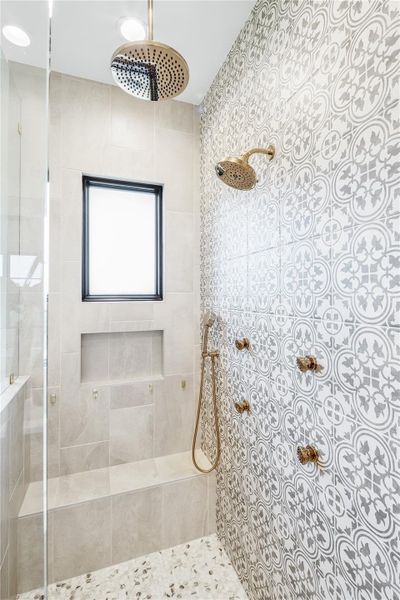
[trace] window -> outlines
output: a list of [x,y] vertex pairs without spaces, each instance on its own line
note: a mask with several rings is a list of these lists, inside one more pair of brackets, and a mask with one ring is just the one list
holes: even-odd
[[82,297],[84,301],[162,300],[162,186],[149,184],[135,183],[83,176],[83,246]]

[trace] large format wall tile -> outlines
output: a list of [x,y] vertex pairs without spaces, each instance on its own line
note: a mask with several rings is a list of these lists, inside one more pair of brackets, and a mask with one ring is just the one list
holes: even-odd
[[168,211],[166,214],[166,240],[165,244],[166,264],[175,264],[175,269],[166,269],[166,292],[193,292],[193,255],[194,251],[193,244],[193,213],[182,213]]
[[114,409],[110,412],[110,463],[114,465],[126,462],[133,462],[149,458],[153,456],[153,407],[150,405],[137,407]]
[[109,431],[109,389],[105,386],[101,386],[94,388],[90,385],[85,385],[73,396],[68,398],[66,394],[62,396],[61,400],[60,421],[60,441],[61,447],[104,441],[108,439]]
[[9,590],[8,579],[9,581],[8,572],[8,555],[6,555],[0,565],[0,598],[9,598]]
[[193,208],[193,149],[189,142],[192,136],[189,134],[169,129],[160,129],[157,134],[157,142],[154,167],[154,177],[159,181],[164,182],[165,202],[165,210],[184,211],[192,212]]
[[160,129],[178,130],[187,133],[193,133],[194,124],[193,105],[188,103],[171,101],[165,101],[155,104],[157,121],[156,119],[156,127]]
[[[41,538],[43,527],[43,515],[35,514],[35,515],[17,519],[18,543],[18,549],[17,572],[18,592],[22,592],[42,587],[44,582],[44,567],[43,563],[44,549],[44,543],[37,543]],[[52,536],[52,518],[50,517],[48,521],[49,559],[49,571],[51,566]]]
[[109,442],[107,441],[100,442],[62,448],[60,452],[60,475],[67,475],[73,473],[106,467],[109,465]]
[[53,516],[54,522],[54,579],[58,581],[74,576],[79,573],[89,572],[107,566],[111,563],[111,498],[106,498],[84,503],[55,511]]
[[154,143],[155,111],[155,104],[141,100],[137,100],[132,102],[132,98],[116,86],[110,87],[111,99],[111,145],[119,147],[138,149],[145,153],[152,151]]
[[119,495],[112,498],[112,562],[117,563],[161,549],[160,542],[160,535],[163,518],[169,518],[161,512],[162,502],[162,489],[158,487],[148,488],[148,489],[130,494]]
[[62,77],[63,84],[61,101],[62,117],[62,159],[64,167],[86,172],[96,172],[102,161],[102,151],[110,136],[110,86],[71,77]]
[[110,334],[109,347],[109,376],[111,380],[117,380],[132,379],[144,377],[154,374],[159,375],[162,373],[161,357],[161,351],[152,353],[155,348],[162,346],[162,333],[158,331],[142,331],[144,332],[126,333],[114,333]]
[[154,417],[154,456],[160,456],[182,452],[190,448],[193,431],[194,415],[195,410],[194,399],[196,394],[193,388],[193,376],[191,374],[180,376],[169,376],[165,378],[162,388],[158,389],[155,394]]
[[183,481],[174,483],[163,486],[163,503],[165,518],[162,524],[162,544],[165,548],[173,546],[180,543],[201,537],[207,532],[208,522],[208,481],[206,477],[200,476]]
[[10,435],[9,412],[9,408],[5,408],[1,413],[0,428],[0,442],[1,446],[0,451],[0,475],[1,479],[0,494],[0,564],[5,557],[8,544],[9,522],[9,451]]
[[[399,596],[400,485],[398,460],[400,371],[399,286],[400,277],[399,196],[399,96],[400,4],[387,0],[364,2],[292,2],[259,0],[201,106],[201,309],[214,311],[219,318],[211,331],[212,344],[220,350],[219,384],[222,449],[217,481],[217,528],[251,599],[376,600]],[[214,166],[219,158],[274,143],[278,152],[270,163],[263,157],[251,158],[260,181],[251,192],[238,192],[225,186],[215,178]],[[296,457],[296,446],[313,442],[321,452],[320,466],[301,466]],[[314,353],[325,369],[318,375],[301,374],[296,368],[296,356]],[[211,456],[215,450],[211,405],[204,414],[203,447]],[[245,336],[251,340],[251,352],[238,353],[233,344],[236,338]],[[238,416],[232,404],[247,398],[253,414]]]
[[138,382],[123,384],[119,384],[110,386],[110,408],[112,409],[129,408],[135,406],[139,406],[153,403],[154,393],[161,387],[161,382],[151,383],[144,381],[138,381]]

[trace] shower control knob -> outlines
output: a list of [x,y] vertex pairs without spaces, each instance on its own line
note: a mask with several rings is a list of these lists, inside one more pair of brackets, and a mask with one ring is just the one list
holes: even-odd
[[297,447],[297,455],[299,460],[301,464],[313,463],[317,463],[320,457],[317,449],[310,445],[303,447]]
[[250,412],[250,405],[248,401],[246,400],[243,401],[238,403],[236,403],[234,404],[236,411],[242,414],[245,412]]
[[305,372],[309,371],[316,372],[321,372],[323,368],[318,362],[316,357],[311,355],[305,355],[307,356],[298,357],[296,360],[297,366],[301,372]]
[[241,351],[245,349],[249,349],[250,347],[250,343],[248,339],[249,338],[241,338],[243,339],[238,339],[235,341],[235,345],[238,350]]

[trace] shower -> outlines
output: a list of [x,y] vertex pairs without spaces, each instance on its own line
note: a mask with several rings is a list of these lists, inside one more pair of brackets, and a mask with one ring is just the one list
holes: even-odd
[[[196,415],[195,426],[192,443],[192,461],[197,470],[203,473],[211,473],[218,465],[220,457],[220,441],[216,384],[215,361],[219,355],[219,351],[208,351],[208,341],[209,331],[215,321],[215,315],[212,313],[208,313],[205,318],[203,329],[201,368],[199,395]],[[216,453],[214,461],[209,469],[205,469],[199,466],[196,459],[196,444],[200,420],[203,397],[203,391],[206,361],[207,357],[211,359],[212,402],[213,406],[216,443]]]
[[254,148],[239,157],[226,157],[215,165],[215,171],[219,179],[229,186],[239,190],[249,190],[255,187],[257,181],[257,177],[253,167],[250,166],[248,162],[249,158],[254,154],[266,154],[271,161],[275,154],[275,149],[273,145],[269,145],[266,149],[260,148]]
[[148,0],[148,21],[147,40],[130,42],[123,45],[114,52],[111,63],[111,71],[116,84],[126,92],[137,98],[146,100],[155,101],[170,99],[182,93],[188,84],[189,78],[189,68],[183,56],[173,48],[162,43],[153,41],[153,0]]

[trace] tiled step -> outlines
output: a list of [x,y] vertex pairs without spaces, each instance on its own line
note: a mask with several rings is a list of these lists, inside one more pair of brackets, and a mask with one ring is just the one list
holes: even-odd
[[[49,582],[56,581],[72,577],[192,540],[215,531],[215,475],[204,476],[198,473],[192,465],[190,453],[186,452],[127,464],[49,479],[48,545],[49,551]],[[39,587],[42,573],[35,567],[40,564],[40,554],[44,549],[35,547],[37,529],[42,526],[41,483],[31,483],[28,489],[19,513],[18,526],[19,563],[18,568],[18,591],[23,592]],[[207,467],[209,461],[199,452],[201,464]]]

